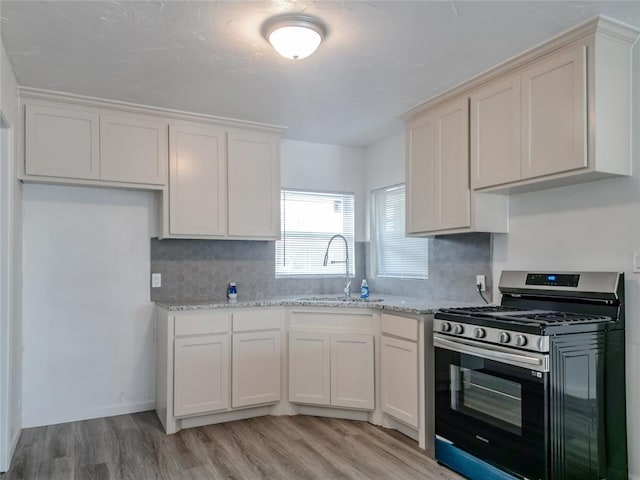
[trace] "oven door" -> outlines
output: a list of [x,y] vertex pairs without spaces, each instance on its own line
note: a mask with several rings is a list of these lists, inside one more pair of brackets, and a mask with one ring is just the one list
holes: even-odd
[[548,479],[548,443],[546,434],[548,395],[548,354],[524,352],[513,349],[434,333],[435,363],[435,434],[458,448],[513,475],[530,479]]

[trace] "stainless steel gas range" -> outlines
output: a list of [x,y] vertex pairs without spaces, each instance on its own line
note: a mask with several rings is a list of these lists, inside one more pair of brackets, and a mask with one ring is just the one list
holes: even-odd
[[539,272],[503,271],[499,284],[503,304],[497,306],[442,309],[435,315],[434,326],[435,368],[435,454],[438,461],[472,479],[627,479],[625,395],[625,353],[624,278],[622,273],[602,272]]

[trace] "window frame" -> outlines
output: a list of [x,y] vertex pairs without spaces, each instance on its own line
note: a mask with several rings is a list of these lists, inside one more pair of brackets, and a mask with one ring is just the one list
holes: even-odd
[[406,205],[406,183],[403,182],[374,189],[370,191],[370,231],[369,276],[372,278],[398,280],[428,280],[429,276],[429,247],[427,238],[419,237],[407,237],[406,232],[406,216],[403,217],[405,222],[405,228],[404,232],[405,238],[410,238],[423,241],[427,243],[426,262],[425,272],[424,276],[407,275],[399,276],[391,274],[386,274],[380,275],[378,261],[378,210],[378,203],[375,196],[381,192],[386,192],[394,188],[404,187],[405,195],[405,207]]
[[[351,241],[343,232],[335,232],[347,237],[349,249],[349,261],[350,267],[348,277],[351,279],[356,277],[356,269],[355,234],[356,230],[355,226],[356,218],[355,219],[356,209],[355,205],[356,199],[355,192],[349,192],[329,190],[323,190],[280,187],[280,200],[283,201],[282,197],[285,192],[289,192],[315,195],[323,195],[350,196],[353,206],[353,238]],[[276,279],[310,279],[345,278],[344,269],[342,273],[286,273],[278,271],[278,242],[282,242],[283,238],[285,225],[285,219],[281,217],[280,235],[280,239],[274,242],[274,267]],[[337,241],[339,246],[343,244],[342,240],[337,239],[332,242],[332,251]],[[284,207],[281,204],[281,213]],[[329,240],[330,236],[327,240],[327,245]]]

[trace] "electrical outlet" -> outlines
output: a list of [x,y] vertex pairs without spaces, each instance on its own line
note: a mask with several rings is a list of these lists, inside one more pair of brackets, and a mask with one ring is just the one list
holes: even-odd
[[476,286],[479,285],[480,285],[480,291],[484,292],[486,289],[486,284],[485,275],[476,275]]
[[157,288],[161,287],[161,274],[159,273],[152,273],[151,287],[153,288]]
[[632,265],[633,273],[640,273],[640,252],[633,252],[633,261]]

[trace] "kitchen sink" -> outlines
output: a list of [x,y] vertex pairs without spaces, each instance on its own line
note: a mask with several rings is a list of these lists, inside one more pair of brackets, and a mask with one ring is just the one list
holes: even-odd
[[362,299],[358,297],[354,297],[346,298],[343,296],[311,296],[309,297],[302,297],[297,299],[298,301],[315,302],[338,302],[361,303],[375,303],[382,302],[385,300],[381,298],[369,299]]

